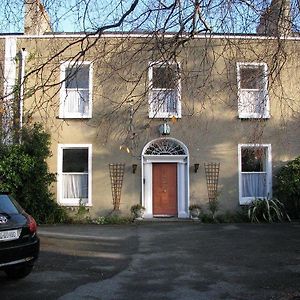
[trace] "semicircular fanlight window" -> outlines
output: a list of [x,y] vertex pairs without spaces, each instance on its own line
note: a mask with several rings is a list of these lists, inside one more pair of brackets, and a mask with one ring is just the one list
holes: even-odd
[[169,139],[161,139],[155,141],[149,145],[145,152],[146,155],[186,155],[186,152],[182,146],[177,142],[173,140]]

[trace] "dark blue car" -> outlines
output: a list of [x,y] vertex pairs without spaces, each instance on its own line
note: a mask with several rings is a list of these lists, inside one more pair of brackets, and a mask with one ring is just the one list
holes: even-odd
[[7,194],[0,193],[0,270],[4,271],[9,278],[21,278],[27,276],[32,270],[34,263],[38,257],[39,251],[39,239],[37,235],[37,225],[33,217],[27,214],[13,198]]

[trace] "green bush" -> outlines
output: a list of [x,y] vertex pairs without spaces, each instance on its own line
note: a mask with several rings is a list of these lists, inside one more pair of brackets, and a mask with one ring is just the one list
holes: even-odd
[[235,211],[236,212],[227,211],[223,214],[218,214],[216,217],[216,221],[220,223],[244,223],[249,222],[247,210],[244,207],[239,210]]
[[279,200],[275,199],[255,199],[248,207],[248,216],[250,221],[256,223],[265,222],[269,223],[278,222],[282,222],[286,220],[290,221],[289,215],[286,213],[284,205]]
[[101,225],[114,225],[129,224],[133,222],[133,218],[130,216],[124,216],[112,215],[108,215],[106,216],[101,216],[94,219],[92,219],[90,223]]
[[288,213],[291,218],[300,218],[300,156],[281,168],[275,177],[274,194],[285,206]]
[[22,129],[22,142],[18,144],[0,146],[0,191],[11,193],[25,210],[35,218],[38,223],[55,223],[64,222],[68,219],[66,211],[55,202],[53,195],[50,191],[50,187],[56,179],[55,174],[49,172],[46,160],[50,155],[50,135],[43,130],[42,126],[37,124],[33,126]]

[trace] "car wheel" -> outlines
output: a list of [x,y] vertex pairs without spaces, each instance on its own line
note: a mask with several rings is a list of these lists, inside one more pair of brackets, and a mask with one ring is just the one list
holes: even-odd
[[10,267],[6,269],[5,268],[5,272],[8,278],[13,279],[18,279],[26,277],[28,275],[29,275],[33,268],[33,265],[21,265],[23,266],[18,266]]

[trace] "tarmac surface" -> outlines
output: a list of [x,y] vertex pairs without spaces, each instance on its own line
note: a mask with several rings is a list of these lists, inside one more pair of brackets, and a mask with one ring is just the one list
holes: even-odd
[[24,279],[17,281],[10,281],[0,272],[0,300],[13,299],[59,299],[63,300],[86,299],[116,300],[155,299],[173,300],[180,299],[257,299],[300,300],[300,223],[280,224],[205,224],[193,222],[147,222],[139,224],[112,226],[104,225],[72,225],[40,226],[41,250],[40,257],[32,273]]

